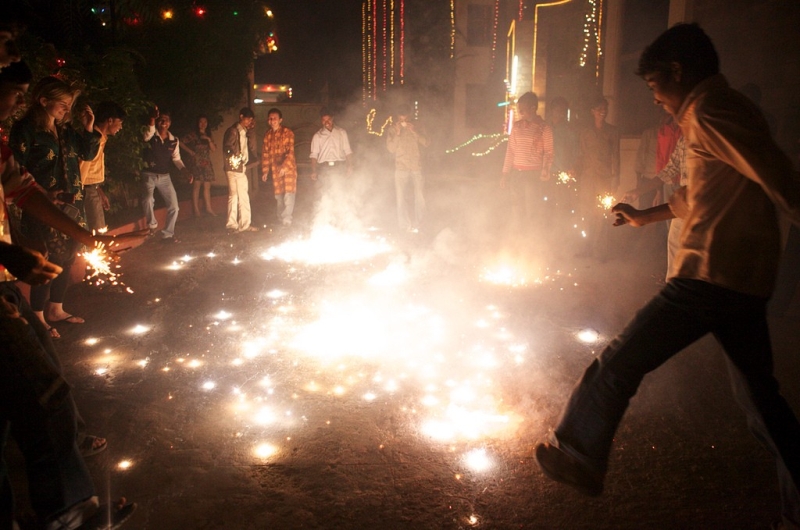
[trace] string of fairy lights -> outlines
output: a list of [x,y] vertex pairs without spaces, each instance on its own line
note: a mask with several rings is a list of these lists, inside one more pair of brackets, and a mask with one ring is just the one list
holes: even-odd
[[362,36],[362,75],[363,81],[362,100],[365,104],[369,101],[377,101],[380,93],[384,93],[392,86],[405,84],[405,0],[363,0],[362,5],[362,22],[361,26]]
[[579,60],[580,67],[585,67],[587,63],[589,54],[590,48],[595,47],[595,76],[599,78],[601,59],[603,53],[602,42],[602,22],[603,0],[588,0],[589,8],[585,15],[583,31],[584,35],[584,41],[582,51]]

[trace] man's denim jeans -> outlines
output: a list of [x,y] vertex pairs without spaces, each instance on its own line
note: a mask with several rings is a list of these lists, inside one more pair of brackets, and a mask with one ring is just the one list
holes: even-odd
[[778,384],[773,375],[773,359],[766,317],[766,299],[739,293],[698,280],[674,279],[645,306],[587,369],[574,390],[554,434],[561,449],[599,472],[605,473],[613,437],[623,414],[645,375],[706,334],[711,332],[726,352],[729,374],[735,398],[746,414],[750,431],[776,458],[785,519],[800,525],[800,425],[792,410],[779,392]]
[[158,189],[167,207],[167,215],[165,227],[162,231],[163,237],[170,238],[174,236],[174,232],[179,210],[179,205],[177,195],[169,174],[158,174],[142,172],[145,189],[145,196],[143,201],[144,215],[149,228],[155,229],[158,225],[154,212],[154,190]]

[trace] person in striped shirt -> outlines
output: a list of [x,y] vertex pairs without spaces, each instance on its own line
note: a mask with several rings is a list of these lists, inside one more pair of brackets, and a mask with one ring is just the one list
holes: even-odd
[[524,232],[529,229],[539,227],[544,218],[546,191],[545,183],[549,180],[551,167],[553,160],[553,135],[551,127],[537,114],[538,106],[538,96],[532,92],[528,92],[519,97],[516,106],[519,119],[514,123],[509,137],[500,184],[502,188],[510,190],[512,227],[519,232]]

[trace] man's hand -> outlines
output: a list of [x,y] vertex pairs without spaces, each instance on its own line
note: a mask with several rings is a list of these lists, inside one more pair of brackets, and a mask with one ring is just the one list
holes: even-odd
[[157,106],[154,106],[151,110],[148,117],[152,120],[155,120],[161,115]]
[[184,167],[179,170],[182,178],[188,183],[192,185],[194,178],[190,171],[185,167]]
[[548,181],[550,178],[550,171],[548,170],[543,169],[540,176],[540,180],[543,181]]
[[611,212],[616,214],[616,218],[612,226],[619,226],[627,224],[635,227],[639,227],[645,225],[639,218],[641,211],[626,203],[620,203],[612,207]]
[[101,245],[113,255],[123,252],[143,243],[149,234],[149,229],[144,229],[116,235],[95,235],[91,238],[94,242],[94,246]]
[[3,259],[3,265],[15,276],[22,281],[31,285],[43,285],[56,278],[62,271],[61,267],[46,260],[42,254],[34,250],[15,245],[10,245],[4,244],[2,249]]
[[318,174],[316,172],[312,172],[310,175],[312,181],[317,181],[318,177]]
[[86,105],[83,109],[81,116],[81,121],[84,127],[87,132],[93,132],[94,128],[93,127],[95,119],[94,113],[89,105]]
[[102,208],[106,211],[110,210],[110,202],[108,198],[99,186],[97,189],[99,198],[101,202]]

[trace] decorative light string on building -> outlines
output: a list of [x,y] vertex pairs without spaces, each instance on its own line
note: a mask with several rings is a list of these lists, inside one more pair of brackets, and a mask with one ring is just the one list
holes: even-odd
[[375,118],[377,114],[377,110],[373,108],[368,112],[366,119],[366,123],[367,133],[378,136],[382,136],[387,126],[391,124],[392,120],[391,116],[387,118],[381,127],[379,131],[374,131],[373,125]]
[[380,92],[384,92],[392,86],[404,84],[405,36],[405,0],[363,0],[362,5],[362,79],[363,85],[362,100],[365,105],[367,101],[376,101]]
[[494,72],[496,55],[497,45],[498,25],[499,21],[500,9],[500,0],[495,0],[493,15],[492,43],[491,54],[491,72]]
[[494,143],[486,150],[479,152],[472,152],[470,156],[479,157],[484,156],[492,152],[498,147],[508,140],[508,136],[503,133],[494,133],[492,134],[478,134],[474,136],[469,140],[455,147],[445,151],[446,154],[453,154],[460,150],[469,146],[475,142],[484,139],[494,140]]
[[455,16],[455,0],[450,0],[450,59],[454,58],[455,46],[456,29]]
[[595,76],[599,77],[602,53],[602,22],[603,0],[588,0],[589,7],[585,15],[584,25],[583,29],[584,35],[584,42],[579,61],[580,66],[585,67],[589,56],[590,48],[595,47]]

